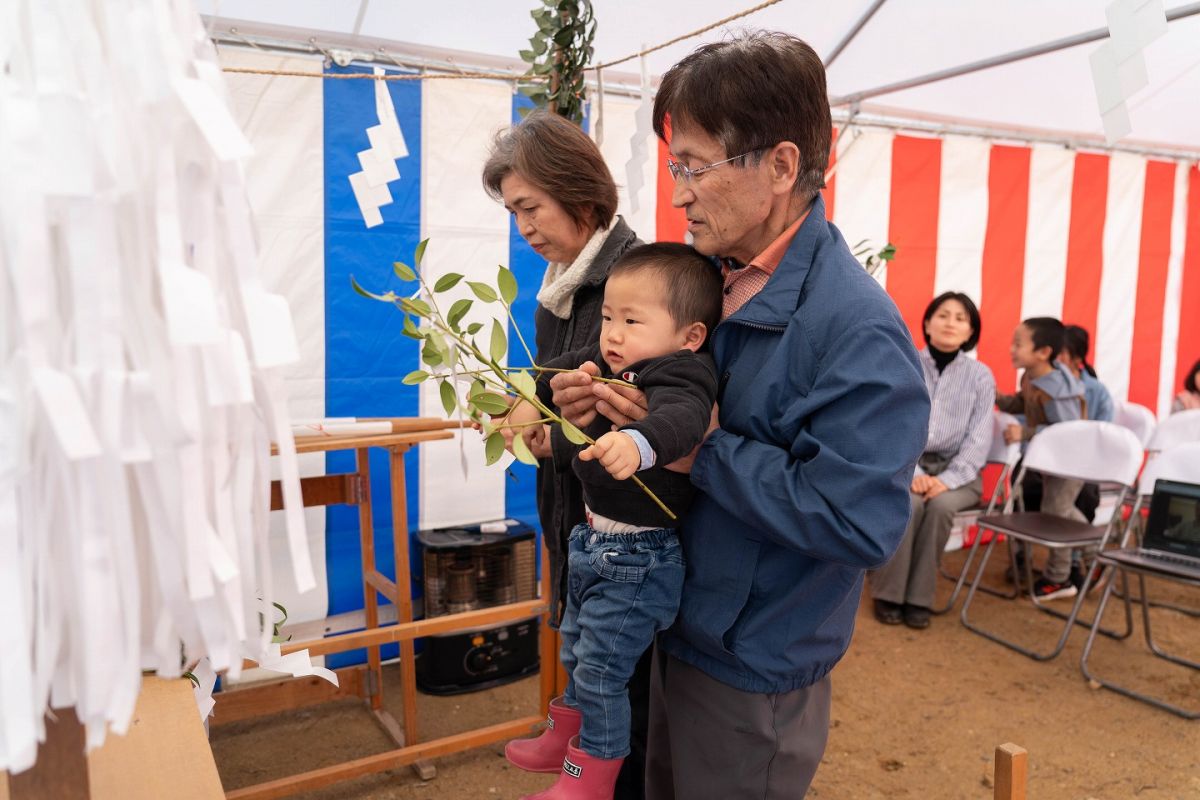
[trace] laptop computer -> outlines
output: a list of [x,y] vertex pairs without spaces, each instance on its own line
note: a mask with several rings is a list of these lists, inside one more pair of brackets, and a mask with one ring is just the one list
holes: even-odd
[[1200,485],[1161,480],[1156,481],[1148,520],[1141,547],[1106,551],[1105,557],[1126,566],[1166,573],[1191,581],[1200,581]]

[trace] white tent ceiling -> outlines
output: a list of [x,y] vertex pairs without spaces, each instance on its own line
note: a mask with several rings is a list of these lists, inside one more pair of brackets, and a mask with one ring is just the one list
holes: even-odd
[[[243,35],[286,38],[371,51],[386,41],[388,53],[459,51],[456,63],[521,66],[515,55],[535,29],[528,12],[539,5],[537,0],[483,0],[431,3],[390,0],[198,0],[215,35],[235,26]],[[837,97],[1105,27],[1105,0],[1008,0],[1001,2],[930,0],[888,0],[829,69],[829,92]],[[1093,43],[875,98],[862,105],[865,110],[1023,130],[1087,136],[1102,134],[1088,59],[1099,43]],[[1145,50],[1150,84],[1129,100],[1133,131],[1124,143],[1153,143],[1200,153],[1200,18],[1200,14],[1171,22],[1166,33]],[[595,60],[609,62],[725,18],[755,4],[713,0],[596,0]],[[648,71],[657,76],[701,42],[719,40],[730,30],[765,27],[797,34],[826,56],[871,5],[871,0],[845,0],[835,3],[804,0],[787,0],[698,37],[648,55]],[[617,67],[631,83],[636,81],[636,61]],[[606,74],[606,85],[623,76]],[[1184,5],[1167,0],[1168,11]]]

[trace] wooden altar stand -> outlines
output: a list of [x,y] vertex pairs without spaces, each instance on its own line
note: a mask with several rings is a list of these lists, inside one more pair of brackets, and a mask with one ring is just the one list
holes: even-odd
[[[362,436],[303,437],[296,440],[297,453],[355,450],[355,472],[300,479],[304,506],[355,505],[359,511],[365,618],[364,630],[281,644],[283,654],[305,649],[314,657],[366,647],[368,664],[337,670],[338,688],[318,677],[286,679],[217,693],[212,726],[347,697],[361,697],[380,726],[396,744],[394,749],[228,792],[228,800],[262,800],[282,797],[410,764],[424,780],[437,774],[429,759],[529,734],[543,724],[550,699],[561,690],[554,637],[545,626],[549,606],[539,599],[414,621],[411,592],[404,453],[422,442],[450,439],[460,423],[430,418],[393,419],[393,432]],[[540,713],[430,741],[420,740],[416,703],[414,638],[473,629],[540,616]],[[370,489],[369,448],[385,448],[389,459],[396,580],[391,580],[377,570]],[[400,643],[403,720],[398,722],[383,706],[381,645]],[[379,594],[395,604],[398,624],[380,627]],[[272,485],[272,510],[283,508],[279,482]],[[549,570],[543,567],[542,598],[549,597]]]

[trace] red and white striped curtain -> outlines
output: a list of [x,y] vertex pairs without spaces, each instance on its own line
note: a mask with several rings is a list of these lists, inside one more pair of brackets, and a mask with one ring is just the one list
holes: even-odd
[[[1200,355],[1200,176],[1196,163],[1149,159],[1134,154],[1077,152],[1055,144],[1014,145],[961,136],[917,137],[874,128],[848,128],[837,140],[830,162],[834,170],[825,194],[827,212],[851,245],[866,238],[877,248],[893,242],[898,253],[881,278],[921,347],[921,315],[931,298],[947,289],[965,292],[979,304],[984,325],[977,356],[991,368],[1001,389],[1016,388],[1017,375],[1007,355],[1013,330],[1027,316],[1055,316],[1092,333],[1092,363],[1115,399],[1128,399],[1164,415],[1187,370]],[[670,206],[671,180],[661,167],[658,180],[657,238],[683,240],[682,216]]]

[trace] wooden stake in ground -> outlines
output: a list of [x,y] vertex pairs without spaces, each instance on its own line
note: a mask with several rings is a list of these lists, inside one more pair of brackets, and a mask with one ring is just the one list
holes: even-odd
[[1006,743],[996,747],[995,753],[994,788],[994,800],[1026,800],[1027,770],[1027,750],[1013,743]]

